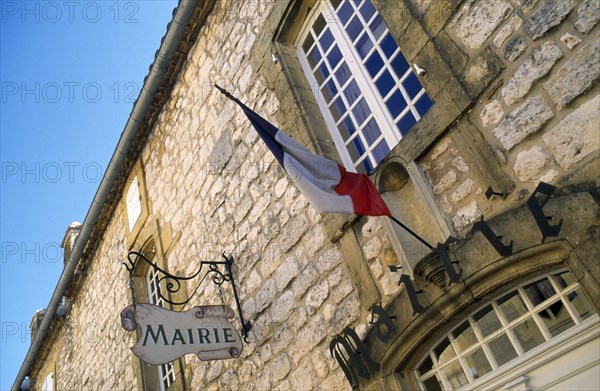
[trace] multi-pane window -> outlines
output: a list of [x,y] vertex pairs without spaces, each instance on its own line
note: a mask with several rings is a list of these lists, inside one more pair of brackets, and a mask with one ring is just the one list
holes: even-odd
[[454,390],[471,383],[550,340],[595,314],[592,305],[583,294],[580,286],[569,272],[559,272],[522,286],[479,309],[451,331],[428,354],[417,367],[416,375],[423,390]]
[[[158,270],[150,267],[146,274],[146,279],[148,298],[150,304],[154,304],[160,306],[164,306],[165,302],[163,298],[160,294],[160,286],[159,288],[160,276]],[[160,389],[162,391],[168,390],[169,386],[175,381],[175,369],[173,363],[170,363],[157,366]]]
[[322,0],[300,37],[297,48],[300,60],[345,166],[350,170],[369,173],[379,163],[410,129],[428,110],[432,102],[401,52],[396,42],[370,0]]

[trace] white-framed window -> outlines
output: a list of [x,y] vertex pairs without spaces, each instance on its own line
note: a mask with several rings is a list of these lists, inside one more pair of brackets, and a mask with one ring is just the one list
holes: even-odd
[[569,272],[563,271],[548,275],[525,284],[478,309],[446,335],[421,361],[414,371],[422,390],[454,390],[469,386],[485,376],[503,367],[519,361],[519,358],[532,359],[543,354],[544,346],[582,324],[586,319],[597,316],[593,306],[584,295],[580,286]]
[[54,372],[50,372],[46,377],[43,383],[42,387],[42,391],[54,391],[55,387],[54,378]]
[[370,0],[321,0],[308,20],[296,43],[299,59],[343,162],[344,166],[351,171],[369,173],[379,163],[431,106],[432,102],[400,50],[394,38]]
[[[149,303],[164,307],[165,301],[160,294],[160,274],[155,268],[149,267],[145,275]],[[175,368],[173,362],[157,366],[160,390],[164,391],[168,390],[171,384],[176,381]]]
[[128,188],[126,196],[126,203],[127,219],[129,227],[129,231],[132,231],[142,212],[142,204],[139,180],[137,174],[132,180],[132,181]]

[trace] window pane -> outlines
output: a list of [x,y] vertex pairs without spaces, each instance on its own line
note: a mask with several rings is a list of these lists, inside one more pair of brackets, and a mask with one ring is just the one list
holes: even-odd
[[418,373],[422,375],[423,374],[427,373],[429,371],[433,368],[433,363],[429,354],[421,364],[418,369]]
[[349,106],[353,106],[352,105],[360,95],[360,90],[356,82],[353,80],[344,90],[344,94],[347,100]]
[[461,350],[465,350],[472,345],[478,341],[476,336],[471,325],[468,321],[465,321],[455,329],[452,333],[453,339],[454,337],[455,342]]
[[474,353],[470,354],[465,357],[465,361],[467,365],[467,369],[475,380],[482,376],[490,372],[492,368],[484,352],[481,348],[477,348]]
[[339,18],[344,25],[348,22],[349,18],[353,15],[354,11],[354,10],[352,6],[349,2],[345,1],[344,2],[342,6],[337,12]]
[[378,40],[386,29],[385,25],[382,19],[378,14],[371,23],[369,26],[375,37]]
[[429,378],[423,381],[423,385],[424,385],[426,390],[429,391],[442,391],[441,382],[437,379],[437,375]]
[[344,141],[348,140],[354,133],[356,130],[356,128],[351,119],[349,115],[347,115],[338,126],[339,131],[340,129],[340,134],[341,134]]
[[417,121],[416,120],[410,111],[398,122],[398,127],[402,135],[406,135],[411,128],[415,125]]
[[322,56],[317,46],[307,55],[307,59],[309,63],[311,69],[314,69],[315,67],[319,62],[321,60]]
[[550,283],[547,279],[544,279],[528,285],[524,287],[525,292],[533,304],[535,306],[541,303],[556,293],[554,289]]
[[321,43],[322,49],[325,53],[326,52],[334,41],[334,37],[329,29],[327,29],[319,40],[319,41]]
[[346,108],[342,100],[341,96],[335,100],[333,105],[330,106],[330,110],[336,122],[339,121],[339,120],[346,111]]
[[376,119],[371,119],[365,126],[363,129],[363,136],[364,134],[366,140],[369,145],[373,144],[380,136],[381,132],[375,120]]
[[544,323],[550,332],[553,337],[558,335],[569,328],[574,326],[575,324],[568,312],[561,301],[552,304],[547,308],[537,313],[541,316]]
[[423,116],[427,111],[433,104],[432,100],[429,97],[425,92],[419,99],[415,104],[415,106],[420,116]]
[[330,102],[332,99],[338,92],[337,88],[334,82],[330,79],[324,86],[321,90],[321,91],[326,102]]
[[344,86],[346,83],[351,77],[351,72],[346,63],[345,62],[336,70],[335,75],[337,81],[340,86]]
[[361,140],[360,141],[360,137],[356,136],[348,145],[348,149],[352,158],[353,162],[359,160],[361,156],[365,153],[366,150]]
[[566,287],[575,283],[576,282],[573,276],[570,272],[566,271],[567,272],[560,273],[555,275],[555,279],[561,288],[562,289],[566,288]]
[[446,363],[456,356],[455,352],[448,338],[445,338],[434,350],[440,364]]
[[403,85],[411,99],[414,99],[421,90],[422,88],[421,83],[413,72],[411,72],[403,82]]
[[373,47],[373,43],[367,33],[363,33],[362,35],[356,44],[355,47],[357,51],[362,59],[365,59]]
[[361,8],[360,7],[360,12],[362,15],[365,21],[368,22],[375,13],[376,11],[374,7],[371,2],[372,1],[365,1]]
[[368,158],[362,161],[360,165],[356,167],[357,172],[359,173],[363,173],[370,174],[373,170],[373,166],[370,162]]
[[354,16],[346,27],[346,31],[352,42],[354,42],[363,29],[363,27],[358,17]]
[[514,348],[507,335],[504,332],[501,336],[489,342],[489,346],[497,362],[498,366],[502,365],[517,357],[517,354]]
[[380,93],[382,97],[386,97],[387,95],[392,89],[395,85],[395,82],[392,76],[388,70],[385,70],[379,78],[377,79],[376,84],[377,88]]
[[508,322],[510,322],[516,319],[527,312],[527,309],[523,301],[516,290],[498,300],[497,302],[501,309]]
[[582,320],[587,318],[595,313],[595,312],[591,304],[587,298],[579,289],[574,292],[570,293],[567,297],[570,302],[571,303]]
[[356,121],[356,122],[359,126],[363,124],[363,123],[371,113],[371,112],[364,98],[361,98],[360,102],[353,108],[352,112]]
[[379,72],[384,65],[384,63],[381,57],[377,51],[374,51],[366,62],[365,65],[367,69],[367,70],[372,78]]
[[406,72],[409,68],[409,65],[404,56],[402,53],[398,53],[398,54],[392,61],[392,67],[398,78],[401,78]]
[[335,69],[338,64],[342,59],[342,55],[339,49],[336,44],[330,52],[327,57],[330,65],[331,69]]
[[455,361],[443,369],[444,374],[445,374],[448,381],[453,389],[459,388],[469,383],[468,382],[467,378],[459,362]]
[[322,63],[322,65],[318,67],[314,74],[316,79],[320,86],[326,80],[329,75],[329,71],[327,68],[325,63]]
[[395,52],[398,48],[398,46],[391,34],[388,32],[383,40],[381,41],[380,45],[384,53],[388,59],[392,57]]
[[309,33],[306,38],[302,46],[304,52],[307,53],[310,49],[313,44],[314,44],[314,40],[312,34]]
[[319,15],[316,19],[316,20],[313,26],[313,32],[314,30],[316,36],[319,36],[320,34],[323,30],[326,25],[326,22],[323,16],[321,15]]
[[542,334],[532,317],[528,317],[525,321],[520,323],[512,328],[511,328],[524,351],[527,352],[532,349],[540,345],[546,341]]
[[407,105],[406,101],[402,95],[399,89],[396,90],[386,103],[386,105],[392,116],[392,118],[398,117],[406,107]]
[[382,139],[379,143],[375,148],[372,153],[374,158],[377,163],[381,162],[385,157],[389,154],[390,150],[386,141]]
[[491,335],[491,334],[497,330],[502,326],[496,314],[491,305],[488,305],[478,312],[473,316],[478,326],[484,337]]

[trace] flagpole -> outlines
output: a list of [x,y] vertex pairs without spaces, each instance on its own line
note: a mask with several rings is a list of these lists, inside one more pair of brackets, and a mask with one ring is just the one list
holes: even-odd
[[396,218],[390,215],[387,216],[393,221],[400,226],[410,234],[417,239],[427,247],[432,250],[434,250],[433,246],[432,246],[422,238],[409,228]]

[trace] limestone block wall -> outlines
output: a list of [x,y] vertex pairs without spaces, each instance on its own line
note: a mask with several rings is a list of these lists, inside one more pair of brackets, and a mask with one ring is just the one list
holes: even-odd
[[[485,87],[459,126],[470,126],[478,129],[489,149],[486,153],[498,168],[512,183],[512,188],[493,189],[500,192],[511,191],[505,202],[495,199],[490,202],[483,195],[492,182],[477,161],[470,160],[464,153],[462,147],[453,136],[454,129],[447,133],[419,162],[431,182],[437,198],[459,232],[484,215],[487,218],[522,203],[540,181],[558,184],[589,161],[597,158],[600,146],[598,78],[600,74],[600,42],[597,25],[600,15],[600,4],[593,0],[537,0],[533,1],[511,0],[446,2],[447,10],[455,6],[455,11],[443,29],[458,50],[447,60],[457,73],[462,73],[466,84],[495,77]],[[424,19],[439,17],[430,1],[411,1],[416,11],[422,14]]]

